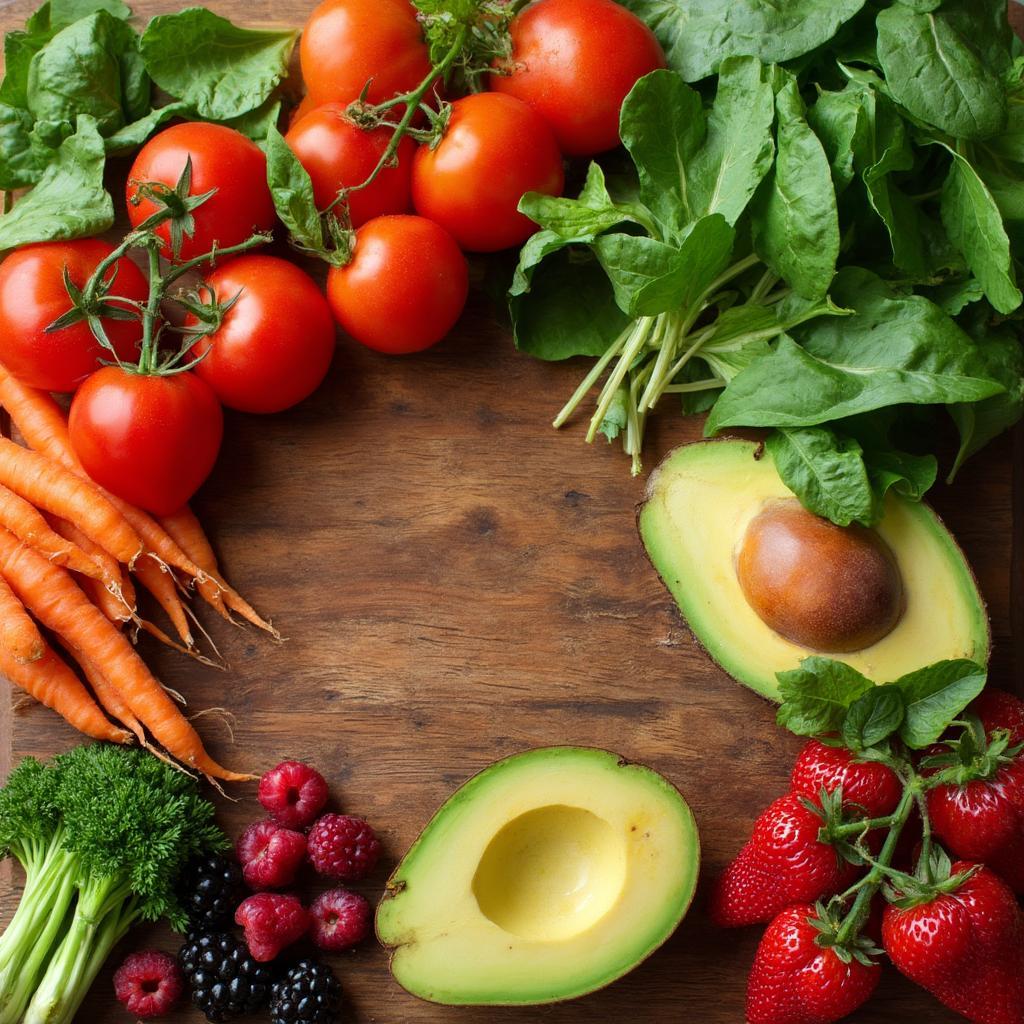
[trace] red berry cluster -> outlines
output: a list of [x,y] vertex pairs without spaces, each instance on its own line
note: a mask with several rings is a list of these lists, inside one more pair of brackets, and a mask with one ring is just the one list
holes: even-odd
[[287,760],[262,777],[257,797],[270,817],[249,826],[235,845],[245,882],[255,892],[238,906],[234,921],[244,928],[246,942],[255,960],[273,961],[283,949],[309,934],[318,948],[333,952],[349,948],[364,940],[370,929],[373,911],[365,897],[340,887],[322,893],[308,908],[293,894],[271,891],[289,888],[295,883],[300,868],[307,859],[319,875],[336,881],[356,882],[370,875],[379,860],[382,849],[371,826],[360,818],[333,813],[321,814],[329,795],[325,779],[309,765]]
[[[860,757],[831,739],[809,741],[796,761],[789,793],[773,802],[756,821],[751,839],[718,880],[711,896],[710,917],[721,928],[768,923],[749,978],[746,1013],[748,1024],[831,1024],[856,1010],[871,997],[880,979],[882,951],[901,972],[975,1024],[1024,1024],[1024,917],[1014,895],[1024,889],[1024,702],[997,690],[987,690],[972,703],[947,739],[918,756],[897,747],[889,755]],[[872,909],[884,897],[880,929]],[[935,841],[939,840],[958,860],[953,863]],[[903,828],[913,820],[915,844]]]

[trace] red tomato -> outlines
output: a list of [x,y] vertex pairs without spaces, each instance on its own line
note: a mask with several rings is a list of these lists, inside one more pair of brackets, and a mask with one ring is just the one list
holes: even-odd
[[491,76],[491,88],[526,102],[549,123],[564,154],[572,156],[591,156],[619,145],[619,116],[622,102],[639,78],[666,65],[665,54],[651,30],[640,19],[612,0],[537,0],[515,17],[510,27],[512,43],[511,74]]
[[356,232],[353,258],[347,265],[330,269],[327,285],[328,300],[339,324],[355,339],[370,348],[389,354],[405,354],[424,350],[444,338],[462,313],[468,293],[468,266],[454,239],[440,226],[424,218],[408,215],[396,215],[373,219]]
[[561,155],[554,137],[544,120],[525,104],[515,98],[495,93],[480,93],[455,101],[443,137],[436,147],[420,146],[413,164],[413,202],[417,212],[443,226],[466,251],[491,252],[519,245],[536,230],[536,225],[516,209],[524,193],[534,191],[559,196],[565,184]]
[[406,0],[324,0],[312,13],[303,31],[300,48],[301,69],[309,94],[316,103],[340,102],[347,104],[358,99],[369,81],[368,102],[374,104],[411,91],[426,78],[432,67],[414,7]]
[[[333,202],[341,188],[352,187],[365,181],[376,166],[392,138],[392,130],[383,126],[370,131],[362,129],[345,116],[346,104],[334,103],[324,105],[306,116],[289,130],[285,139],[311,177],[317,206],[321,211]],[[408,210],[411,202],[411,169],[416,145],[406,136],[400,141],[397,165],[385,167],[370,186],[352,193],[348,200],[352,227],[358,227],[374,217]]]
[[[148,198],[137,197],[139,186],[147,182],[156,182],[174,189],[190,156],[192,163],[191,195],[201,195],[215,188],[217,193],[192,212],[194,232],[183,237],[180,259],[186,261],[210,251],[215,243],[221,248],[240,244],[257,231],[269,231],[275,224],[275,212],[267,181],[266,158],[258,146],[239,132],[221,125],[192,122],[175,125],[162,131],[147,143],[138,154],[129,174],[126,191],[129,219],[134,229],[159,209],[158,205]],[[156,229],[168,254],[170,247],[170,224],[165,222]]]
[[194,373],[185,372],[170,376],[147,376],[114,367],[104,367],[90,377],[78,390],[70,407],[69,426],[72,447],[91,478],[113,494],[156,515],[169,515],[183,506],[207,477],[216,460],[222,439],[223,413],[211,388]]
[[[237,296],[216,332],[201,339],[190,352],[191,358],[203,357],[193,367],[225,406],[247,413],[274,413],[297,404],[313,392],[325,378],[335,349],[335,328],[330,309],[322,293],[310,277],[289,261],[266,255],[247,255],[236,258],[209,275],[204,282],[215,300],[225,304]],[[197,319],[190,315],[186,324],[195,326]]]
[[[29,245],[13,253],[0,266],[0,361],[14,376],[32,387],[57,392],[72,392],[88,375],[99,368],[100,360],[114,360],[114,355],[100,346],[84,320],[48,334],[46,328],[73,307],[62,277],[65,267],[73,284],[80,288],[113,250],[106,242],[90,239]],[[111,306],[126,308],[115,296],[143,302],[149,293],[146,279],[131,259],[121,258],[105,279],[115,281],[107,300]],[[121,360],[132,362],[138,358],[138,346],[142,333],[141,322],[102,318],[105,331]]]

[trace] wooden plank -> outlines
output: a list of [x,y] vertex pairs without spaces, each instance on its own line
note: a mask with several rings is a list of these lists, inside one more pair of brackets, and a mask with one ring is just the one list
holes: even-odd
[[[382,832],[387,861],[363,891],[376,899],[388,871],[435,809],[461,781],[499,756],[536,745],[574,742],[608,747],[666,773],[690,799],[702,831],[705,881],[693,912],[669,944],[640,969],[605,991],[574,1003],[534,1010],[452,1010],[415,1001],[388,979],[384,952],[370,947],[336,961],[355,1022],[656,1022],[694,1020],[723,1024],[742,1020],[743,989],[758,932],[723,933],[709,927],[703,911],[706,883],[737,851],[758,811],[784,788],[798,742],[775,728],[773,707],[731,681],[698,653],[644,556],[631,521],[641,490],[620,450],[583,444],[578,424],[558,434],[547,425],[582,373],[579,365],[544,365],[518,355],[478,291],[458,331],[437,349],[413,359],[386,359],[343,341],[326,386],[301,408],[269,419],[229,414],[221,463],[196,503],[231,578],[290,638],[280,647],[205,616],[210,632],[233,666],[229,674],[203,668],[143,641],[146,656],[168,684],[187,693],[192,708],[227,707],[234,715],[234,745],[212,718],[199,725],[215,754],[231,765],[262,771],[286,756],[311,760],[329,777],[338,807],[367,816]],[[994,679],[1005,686],[1017,678],[1011,630],[1011,443],[1004,439],[967,466],[955,489],[938,488],[937,504],[963,542],[990,605],[995,633]],[[53,754],[77,741],[45,708],[29,707],[3,726],[2,757]],[[890,1024],[916,1016],[941,1024],[956,1020],[889,970],[879,996],[851,1021]],[[305,3],[232,0],[211,5],[241,21],[302,21]],[[674,445],[699,436],[700,425],[666,413],[652,424],[649,465]],[[79,1018],[92,1024],[124,1020],[112,997],[108,968]],[[237,787],[238,803],[220,802],[224,826],[234,835],[259,813],[254,787]],[[3,7],[0,29],[18,25],[32,5],[20,1]],[[135,933],[130,944],[174,945],[160,929]],[[9,885],[2,902],[9,914],[18,891]],[[175,1019],[199,1022],[200,1014],[186,1011]]]

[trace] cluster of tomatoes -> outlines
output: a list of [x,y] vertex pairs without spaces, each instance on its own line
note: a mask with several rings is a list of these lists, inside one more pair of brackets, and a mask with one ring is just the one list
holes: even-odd
[[[302,35],[301,63],[307,94],[293,117],[285,140],[310,176],[319,212],[337,207],[347,237],[344,256],[330,260],[325,297],[310,276],[289,260],[249,251],[224,259],[223,251],[251,246],[254,233],[270,234],[277,221],[263,149],[229,126],[183,122],[161,131],[141,149],[129,173],[125,203],[133,230],[153,230],[170,265],[194,262],[203,279],[178,306],[181,359],[154,367],[145,325],[152,282],[125,253],[105,271],[102,303],[75,313],[74,297],[116,250],[96,239],[29,245],[8,257],[0,268],[0,363],[25,383],[47,391],[73,393],[69,421],[73,447],[89,474],[109,491],[154,513],[169,514],[185,503],[213,467],[222,438],[222,406],[250,413],[278,412],[308,397],[327,374],[335,343],[335,322],[367,347],[393,354],[421,351],[445,337],[463,310],[469,286],[466,253],[498,251],[522,244],[536,226],[517,209],[527,191],[558,195],[564,187],[564,158],[595,155],[619,144],[619,107],[636,80],[666,62],[652,31],[613,0],[535,0],[508,23],[508,53],[481,77],[490,90],[447,101],[416,11],[408,0],[325,0],[313,12]],[[396,137],[390,110],[401,111],[424,94],[431,101],[382,167],[377,166]]]

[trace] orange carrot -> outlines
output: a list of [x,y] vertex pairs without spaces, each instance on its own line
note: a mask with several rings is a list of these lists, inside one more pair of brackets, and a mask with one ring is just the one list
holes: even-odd
[[[209,577],[220,577],[220,571],[214,551],[199,521],[187,504],[174,515],[160,518],[159,522],[166,532],[188,557],[194,561]],[[197,585],[200,594],[220,615],[230,620],[231,616],[225,605],[221,589],[212,578],[201,580]]]
[[129,576],[121,571],[119,563],[108,553],[86,536],[71,523],[58,517],[51,516],[50,521],[56,533],[79,546],[102,569],[104,576],[116,580],[112,587],[104,586],[87,577],[78,581],[82,588],[111,622],[122,623],[132,620],[136,601],[135,589]]
[[44,625],[62,638],[76,653],[89,659],[119,692],[128,708],[170,755],[188,768],[197,770],[212,778],[233,781],[247,780],[253,776],[231,772],[214,761],[205,750],[198,734],[150,672],[129,642],[82,593],[66,571],[48,562],[32,550],[19,545],[8,531],[0,529],[0,572],[26,605]]
[[134,572],[137,579],[159,603],[173,624],[179,636],[188,648],[194,646],[194,641],[184,607],[178,593],[176,583],[170,572],[163,569],[157,561],[150,557],[142,557],[136,564]]
[[124,725],[134,734],[140,745],[146,746],[145,734],[142,726],[126,705],[120,693],[106,678],[89,658],[83,655],[77,655],[78,663],[97,700],[110,716]]
[[40,702],[58,713],[81,733],[95,739],[127,744],[131,738],[128,733],[109,722],[81,682],[64,661],[50,647],[45,647],[42,657],[30,664],[20,663],[0,647],[0,673]]
[[5,438],[0,438],[0,482],[36,506],[75,523],[82,532],[121,562],[131,566],[143,549],[142,540],[129,523],[92,483],[78,476],[46,455],[26,449]]
[[[87,556],[85,552],[75,544],[57,534],[49,525],[35,506],[6,487],[0,485],[0,523],[26,544],[34,548],[50,560],[74,571],[98,579],[104,579],[103,569]],[[105,579],[105,583],[114,583],[117,577]]]
[[24,606],[6,582],[0,581],[0,646],[15,661],[24,664],[40,660],[45,654],[46,644],[35,623],[27,613]]

